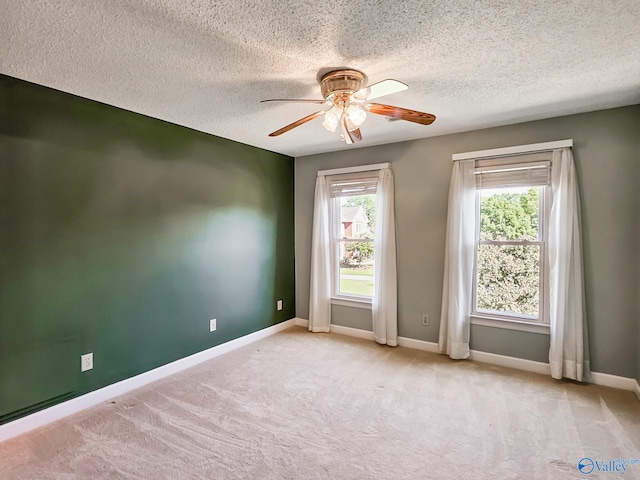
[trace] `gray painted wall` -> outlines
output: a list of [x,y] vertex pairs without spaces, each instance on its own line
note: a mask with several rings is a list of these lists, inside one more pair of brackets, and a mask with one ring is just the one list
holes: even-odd
[[[633,106],[374,147],[354,149],[297,158],[295,166],[296,238],[296,316],[308,319],[310,251],[315,179],[318,170],[391,161],[395,178],[398,263],[398,297],[399,335],[436,343],[438,337],[443,275],[447,205],[453,153],[573,138],[574,152],[581,189],[587,306],[592,365],[593,371],[640,378],[640,359],[637,352],[640,346],[638,290],[640,257],[638,251],[640,241],[638,228],[640,160],[638,156],[640,132],[640,105]],[[545,362],[548,361],[549,336],[473,325],[471,335],[472,349]],[[370,312],[334,306],[332,321],[337,324],[371,330]],[[431,315],[431,326],[420,325],[423,312]]]

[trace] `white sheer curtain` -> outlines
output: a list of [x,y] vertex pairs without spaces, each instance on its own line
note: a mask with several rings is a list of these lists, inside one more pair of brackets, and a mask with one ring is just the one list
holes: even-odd
[[309,330],[313,332],[329,332],[331,320],[331,246],[329,214],[330,202],[329,186],[325,176],[317,176],[316,184],[313,220],[310,283]]
[[385,168],[380,170],[376,195],[376,219],[374,245],[375,258],[374,267],[374,293],[372,301],[372,311],[373,331],[376,342],[393,346],[397,346],[397,280],[396,257],[396,239],[394,205],[394,194],[393,175],[391,169]]
[[548,251],[550,294],[550,345],[549,360],[552,377],[558,379],[564,377],[579,381],[586,380],[590,374],[584,295],[580,217],[580,206],[576,173],[572,153],[569,148],[553,150],[551,183],[552,193],[552,201],[549,219]]
[[440,327],[439,350],[454,359],[464,359],[469,357],[470,318],[475,240],[476,193],[474,169],[475,164],[474,160],[454,162],[449,194],[445,257],[442,309]]

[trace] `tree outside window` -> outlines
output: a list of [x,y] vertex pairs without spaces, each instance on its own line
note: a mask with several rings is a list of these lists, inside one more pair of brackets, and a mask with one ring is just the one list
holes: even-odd
[[529,320],[537,320],[541,318],[541,292],[542,276],[541,261],[544,246],[543,233],[540,227],[541,191],[545,187],[520,187],[514,188],[480,190],[480,216],[477,251],[475,289],[475,312],[511,316],[519,316]]

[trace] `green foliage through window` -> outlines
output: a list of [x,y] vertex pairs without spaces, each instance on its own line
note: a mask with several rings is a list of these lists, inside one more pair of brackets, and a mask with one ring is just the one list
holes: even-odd
[[523,193],[500,193],[482,197],[481,204],[481,217],[480,236],[481,240],[538,240],[538,188],[531,188]]
[[539,269],[540,249],[539,245],[508,246],[504,245],[478,245],[478,264],[477,309],[537,317],[539,308]]
[[[535,317],[539,317],[540,301],[540,272],[541,246],[537,244],[485,244],[479,243],[477,253],[477,280],[476,301],[478,310]],[[526,189],[484,192],[481,197],[480,240],[499,241],[537,241],[539,237],[539,188]]]
[[362,265],[362,263],[373,258],[374,247],[372,242],[345,242],[346,264],[357,263],[358,265]]

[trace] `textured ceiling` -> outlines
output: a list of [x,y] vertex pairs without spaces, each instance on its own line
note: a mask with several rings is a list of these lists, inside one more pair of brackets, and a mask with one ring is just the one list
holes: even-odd
[[0,73],[13,76],[230,139],[293,156],[352,148],[339,141],[338,134],[325,131],[319,118],[274,139],[267,134],[318,109],[318,104],[260,104],[262,98],[321,98],[316,76],[322,68],[346,66],[363,70],[373,83],[391,77],[409,84],[409,90],[382,98],[378,102],[429,112],[438,116],[433,126],[422,126],[403,121],[388,122],[385,118],[370,114],[361,129],[364,139],[358,146],[374,145],[605,108],[640,103],[640,0],[475,0],[421,0],[258,1],[150,0],[140,1],[24,0],[0,0]]

